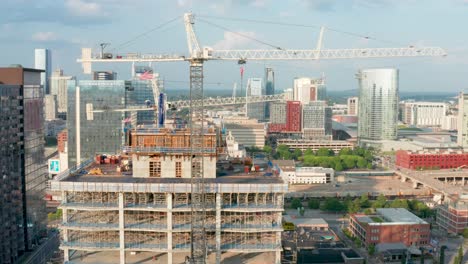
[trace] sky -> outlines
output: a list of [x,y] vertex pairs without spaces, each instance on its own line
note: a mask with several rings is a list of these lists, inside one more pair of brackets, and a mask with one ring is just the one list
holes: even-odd
[[[90,47],[99,52],[99,43],[111,43],[107,50],[114,53],[138,52],[144,53],[188,55],[188,49],[182,16],[186,11],[195,14],[195,29],[201,45],[221,49],[269,49],[273,46],[288,49],[314,49],[317,42],[319,27],[324,26],[332,30],[325,30],[323,48],[342,48],[436,46],[444,48],[449,56],[442,57],[330,60],[289,62],[267,61],[257,62],[249,61],[245,66],[243,86],[249,77],[263,77],[265,67],[272,67],[275,72],[276,89],[281,90],[292,86],[293,77],[318,77],[325,74],[328,90],[344,90],[357,89],[358,84],[355,75],[359,69],[368,68],[394,67],[400,70],[400,91],[443,92],[458,92],[468,88],[468,36],[466,27],[468,23],[468,0],[290,0],[286,1],[272,0],[60,0],[0,0],[0,67],[12,64],[22,64],[25,68],[34,66],[34,48],[47,48],[52,50],[52,69],[62,68],[67,75],[73,75],[80,79],[89,79],[90,75],[82,75],[81,66],[75,61],[80,55],[82,47]],[[232,89],[234,82],[240,87],[240,69],[235,61],[209,61],[204,64],[205,89]],[[152,65],[165,81],[165,89],[189,89],[188,62],[156,63]],[[129,78],[131,66],[127,64],[93,64],[93,70],[117,70],[119,78]],[[271,21],[276,23],[261,23],[257,21]],[[286,23],[303,26],[285,26]]]

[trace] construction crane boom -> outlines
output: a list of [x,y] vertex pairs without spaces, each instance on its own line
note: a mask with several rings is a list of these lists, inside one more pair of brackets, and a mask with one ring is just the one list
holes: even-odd
[[[214,103],[203,98],[203,62],[210,60],[233,60],[243,64],[248,60],[312,60],[382,58],[435,56],[445,56],[446,52],[442,48],[436,47],[419,47],[383,48],[348,49],[323,49],[323,41],[324,27],[321,28],[316,48],[308,50],[292,50],[280,48],[269,50],[217,50],[207,47],[201,48],[193,27],[195,23],[194,16],[188,12],[184,17],[184,24],[186,32],[189,56],[129,53],[124,55],[107,53],[105,54],[93,55],[91,49],[87,48],[82,49],[82,57],[76,61],[82,63],[84,73],[92,73],[91,63],[144,62],[169,62],[188,61],[190,65],[190,100],[188,104],[190,108],[190,128],[191,172],[191,215],[191,263],[205,263],[208,250],[206,239],[205,224],[205,186],[203,174],[204,146],[204,125],[205,107]],[[217,242],[216,255],[216,263],[220,263],[221,259],[220,247]],[[92,116],[92,106],[87,106],[87,110]],[[217,227],[215,235],[219,238],[221,234]],[[185,107],[188,103],[179,101],[181,106]],[[232,102],[237,103],[240,98],[233,98]],[[248,102],[253,102],[253,98],[248,98]]]

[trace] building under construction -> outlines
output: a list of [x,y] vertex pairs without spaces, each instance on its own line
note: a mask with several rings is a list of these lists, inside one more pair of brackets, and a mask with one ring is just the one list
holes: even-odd
[[[61,225],[62,239],[61,248],[64,252],[65,263],[69,262],[74,251],[114,251],[119,257],[121,263],[126,263],[126,258],[139,252],[149,252],[160,255],[165,253],[168,263],[173,263],[175,257],[189,256],[191,248],[191,214],[190,131],[186,129],[173,130],[163,129],[134,129],[129,133],[128,142],[119,156],[96,155],[95,159],[86,161],[78,167],[60,174],[51,183],[51,190],[62,192],[63,221]],[[205,182],[205,205],[206,211],[205,228],[208,255],[214,255],[217,263],[222,262],[224,252],[247,253],[260,253],[269,252],[275,256],[275,262],[280,264],[283,201],[287,186],[280,178],[265,176],[259,172],[254,172],[216,177],[216,162],[219,150],[215,131],[208,129],[203,136],[203,163]]]

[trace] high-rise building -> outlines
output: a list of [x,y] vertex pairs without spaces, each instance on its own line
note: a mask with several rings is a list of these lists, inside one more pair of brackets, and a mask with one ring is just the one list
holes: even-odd
[[301,112],[302,114],[301,103],[298,101],[287,101],[287,130],[291,132],[300,132],[301,130]]
[[[265,94],[268,95],[274,95],[275,93],[275,87],[274,73],[273,68],[266,68],[265,71]],[[265,119],[270,119],[270,114],[271,102],[266,102],[265,105]]]
[[312,101],[322,101],[326,100],[326,93],[325,78],[310,79],[312,78],[295,78],[293,85],[294,101],[300,101],[303,105],[308,103]]
[[66,117],[67,107],[67,81],[72,79],[75,77],[69,76],[65,76],[63,75],[63,71],[61,69],[57,69],[52,73],[49,84],[50,84],[50,94],[55,95],[56,95],[57,101],[57,108],[58,116],[61,117]]
[[0,260],[4,263],[15,263],[24,252],[33,249],[33,244],[37,244],[44,232],[47,218],[44,199],[46,184],[46,167],[44,157],[43,89],[41,85],[41,70],[18,67],[16,68],[0,68],[0,103],[2,107],[0,114],[0,172],[2,176],[0,180],[0,230],[2,237],[0,244]]
[[[159,87],[160,91],[162,87],[159,77],[159,73],[154,73],[152,68],[148,66],[135,66],[135,72],[134,77],[131,81],[132,92],[128,92],[127,95],[126,102],[127,106],[134,106],[153,105],[155,104],[155,100],[153,92],[153,81],[158,82],[161,87]],[[136,119],[137,123],[155,123],[155,111],[141,111],[136,113],[137,117]]]
[[[124,112],[108,112],[87,114],[86,109],[91,106],[96,110],[111,108],[121,109],[126,107],[125,101],[126,93],[131,87],[129,83],[122,80],[105,81],[71,80],[68,83],[68,109],[67,113],[68,145],[68,161],[69,166],[74,166],[77,162],[78,150],[80,155],[80,160],[83,161],[93,157],[96,153],[103,153],[114,154],[119,152],[124,140],[123,135],[123,131],[127,123],[124,122],[126,116]],[[79,88],[79,107],[80,111],[79,116],[80,120],[79,124],[80,136],[77,142],[77,115],[76,117],[78,86]]]
[[301,132],[301,105],[299,101],[288,101],[286,102],[276,102],[272,103],[270,123],[269,126],[269,132],[276,133],[282,133]]
[[51,51],[48,49],[35,49],[35,68],[43,71],[41,74],[41,86],[42,84],[44,90],[44,94],[49,94],[50,92],[50,88],[49,83],[50,75],[52,72],[52,66]]
[[447,110],[447,106],[445,103],[437,102],[417,102],[411,101],[409,102],[403,102],[402,108],[402,120],[405,124],[409,125],[422,126],[442,126]]
[[464,148],[468,148],[468,94],[466,93],[460,93],[458,103],[459,110],[458,111],[458,132],[457,141],[458,145]]
[[112,71],[97,71],[93,72],[93,80],[117,80],[117,73]]
[[304,138],[311,139],[316,139],[318,140],[327,139],[331,140],[332,134],[332,108],[328,107],[325,101],[313,101],[302,106],[302,130]]
[[358,141],[361,146],[369,146],[380,147],[379,141],[386,140],[393,140],[397,139],[398,98],[398,69],[367,69],[359,71],[358,75],[359,84]]
[[358,97],[351,97],[347,99],[347,115],[358,115],[358,104],[359,100]]
[[55,120],[57,116],[57,110],[56,95],[48,94],[44,96],[44,117],[46,121]]
[[[247,84],[246,97],[247,95],[247,102],[248,102],[248,97],[255,96],[260,96],[265,95],[265,88],[262,84],[262,78],[249,78]],[[263,102],[258,102],[260,103],[247,103],[247,115],[249,118],[253,118],[258,120],[260,121],[264,121],[265,119],[265,103]]]

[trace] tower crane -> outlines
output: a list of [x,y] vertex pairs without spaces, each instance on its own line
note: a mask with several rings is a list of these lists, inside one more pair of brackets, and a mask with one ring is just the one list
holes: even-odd
[[[308,50],[278,48],[274,49],[236,50],[218,50],[208,47],[201,47],[194,29],[195,20],[193,13],[185,13],[184,22],[189,52],[188,56],[147,54],[132,53],[127,55],[111,56],[104,57],[97,55],[93,55],[90,48],[83,48],[81,58],[76,61],[82,63],[84,73],[91,73],[91,63],[111,63],[160,62],[173,62],[184,61],[189,62],[190,84],[190,139],[192,172],[191,177],[192,198],[191,237],[192,241],[190,263],[206,263],[207,245],[205,230],[205,184],[203,173],[203,137],[205,132],[203,127],[205,113],[203,95],[203,63],[212,60],[232,60],[242,64],[250,60],[318,60],[341,59],[384,58],[434,56],[445,56],[446,52],[442,48],[436,47],[421,47],[381,48],[341,49],[324,49],[322,44],[324,29],[321,29],[320,34],[316,48]],[[221,257],[220,248],[216,248],[216,260],[219,264]]]

